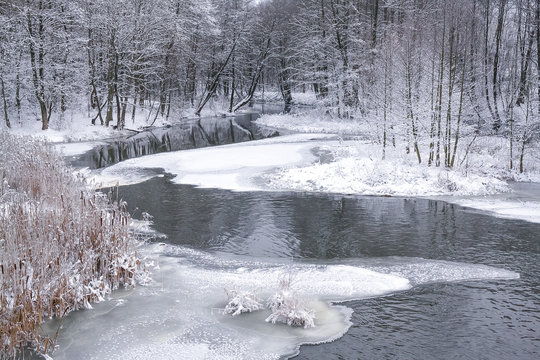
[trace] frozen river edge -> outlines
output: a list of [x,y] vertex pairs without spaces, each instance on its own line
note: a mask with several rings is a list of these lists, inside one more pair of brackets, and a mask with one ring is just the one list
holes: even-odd
[[80,170],[96,187],[106,187],[139,183],[156,176],[162,176],[163,172],[174,175],[173,182],[192,185],[203,188],[217,188],[235,191],[291,191],[337,193],[352,195],[388,196],[432,198],[483,211],[495,216],[540,223],[540,187],[535,183],[508,183],[493,177],[418,165],[406,157],[396,155],[383,161],[377,159],[378,145],[359,141],[343,141],[335,135],[323,134],[294,134],[243,143],[157,154],[127,160],[109,167],[91,171],[87,169]]

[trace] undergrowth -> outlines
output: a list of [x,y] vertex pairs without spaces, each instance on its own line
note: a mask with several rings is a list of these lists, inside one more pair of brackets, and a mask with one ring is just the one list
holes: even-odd
[[103,300],[107,294],[120,286],[134,286],[142,267],[136,253],[136,242],[133,234],[129,229],[130,216],[125,209],[125,204],[116,202],[105,195],[89,189],[82,178],[76,177],[53,150],[42,142],[28,138],[16,137],[0,131],[0,359],[15,357],[28,347],[42,353],[50,352],[54,347],[54,339],[40,333],[40,324],[47,318],[64,316],[71,311],[90,307],[90,303]]

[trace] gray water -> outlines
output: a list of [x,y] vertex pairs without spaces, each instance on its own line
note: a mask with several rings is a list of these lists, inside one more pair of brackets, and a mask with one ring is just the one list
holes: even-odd
[[119,196],[127,201],[134,215],[143,210],[154,215],[155,229],[169,236],[165,242],[208,252],[221,257],[238,256],[278,260],[313,261],[342,264],[366,264],[396,257],[432,259],[487,265],[519,272],[520,279],[509,281],[495,280],[459,283],[450,282],[426,284],[389,296],[348,302],[344,305],[353,309],[352,326],[344,336],[332,343],[301,347],[298,359],[453,359],[457,358],[486,359],[533,359],[540,355],[540,237],[540,225],[516,220],[500,219],[444,202],[417,199],[289,193],[240,193],[171,184],[166,177],[153,179],[145,183],[120,188]]

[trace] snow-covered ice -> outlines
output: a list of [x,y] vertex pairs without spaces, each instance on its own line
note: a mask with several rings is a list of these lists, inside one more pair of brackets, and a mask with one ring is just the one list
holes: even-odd
[[66,142],[55,143],[54,146],[59,153],[64,156],[70,157],[80,155],[85,153],[100,145],[104,143],[97,141],[89,141],[87,142],[78,142],[64,143]]
[[[342,301],[380,296],[409,289],[413,286],[429,283],[476,280],[515,279],[519,277],[518,273],[489,266],[410,258],[348,259],[347,264],[301,263],[254,260],[250,258],[232,256],[226,258],[187,248],[170,245],[154,244],[146,248],[148,258],[157,265],[152,274],[154,281],[151,285],[133,290],[115,292],[113,301],[97,304],[92,312],[78,312],[65,319],[58,343],[59,347],[54,356],[55,360],[69,359],[83,355],[88,359],[122,359],[126,358],[149,359],[176,359],[180,358],[207,359],[273,359],[296,353],[300,344],[330,341],[342,336],[350,326],[351,309],[338,305],[330,305],[330,301]],[[250,291],[255,289],[263,296],[268,296],[277,290],[280,277],[291,273],[295,276],[291,286],[315,313],[315,327],[308,329],[269,324],[264,321],[270,314],[270,309],[233,317],[222,313],[228,299],[224,288]],[[51,332],[56,330],[55,321],[47,325]],[[92,338],[84,335],[89,333],[96,333]],[[123,306],[115,306],[120,301]]]
[[124,185],[145,181],[157,174],[144,170],[158,168],[176,176],[173,181],[179,184],[190,184],[205,188],[212,187],[240,191],[255,191],[264,189],[263,185],[257,183],[256,179],[262,174],[273,169],[297,166],[312,163],[316,158],[310,150],[319,141],[330,137],[323,134],[305,134],[301,135],[292,135],[243,143],[151,155],[139,158],[130,159],[101,170],[88,174],[94,182],[103,186]]

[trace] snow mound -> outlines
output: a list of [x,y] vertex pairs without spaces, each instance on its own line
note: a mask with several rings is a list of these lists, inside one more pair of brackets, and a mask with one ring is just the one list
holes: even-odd
[[464,175],[458,171],[450,171],[439,168],[411,165],[400,160],[377,160],[367,157],[358,158],[351,156],[326,164],[315,164],[303,167],[281,170],[264,176],[269,187],[273,189],[326,192],[369,195],[418,196],[451,195],[484,195],[508,191],[506,182],[490,177],[475,175]]
[[308,164],[316,159],[310,151],[313,146],[312,139],[319,139],[328,138],[328,135],[304,135],[281,136],[279,142],[274,139],[268,139],[237,144],[156,154],[127,160],[107,168],[91,173],[90,177],[96,183],[104,187],[108,186],[133,184],[147,180],[159,174],[154,169],[162,169],[166,172],[175,175],[174,182],[180,184],[190,184],[205,188],[214,187],[239,191],[255,191],[263,189],[255,183],[254,178],[263,173],[272,169]]
[[359,135],[371,131],[371,126],[366,123],[347,119],[337,119],[325,117],[316,112],[297,114],[267,114],[263,115],[254,122],[258,124],[274,128],[285,129],[306,133],[326,133],[346,135]]
[[272,313],[264,320],[273,324],[277,322],[283,323],[295,327],[302,327],[306,329],[315,327],[315,311],[307,307],[306,302],[298,297],[292,286],[294,279],[294,273],[284,274],[280,281],[279,291],[270,297],[267,301],[267,306],[271,309]]

